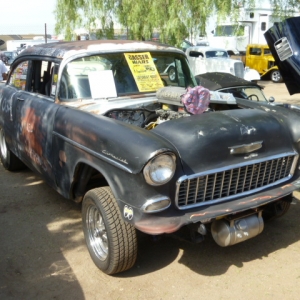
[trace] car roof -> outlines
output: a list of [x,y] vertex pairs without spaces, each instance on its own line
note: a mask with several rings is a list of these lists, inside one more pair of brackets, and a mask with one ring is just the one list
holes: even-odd
[[195,77],[200,83],[200,85],[212,91],[216,91],[220,89],[226,88],[230,88],[242,86],[256,87],[261,88],[263,88],[253,82],[245,80],[228,73],[218,72],[210,72],[202,74],[195,76]]
[[61,59],[69,57],[77,54],[89,52],[91,53],[100,52],[122,52],[126,51],[130,52],[149,51],[162,51],[166,50],[174,52],[183,53],[183,51],[175,47],[154,42],[131,41],[127,40],[87,40],[83,41],[60,42],[41,44],[26,48],[19,55],[19,59],[23,56],[34,55],[40,55],[52,57]]

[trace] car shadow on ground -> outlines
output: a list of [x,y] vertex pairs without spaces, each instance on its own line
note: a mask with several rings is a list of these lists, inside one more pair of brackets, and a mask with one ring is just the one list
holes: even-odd
[[156,241],[144,237],[142,242],[139,243],[139,253],[136,265],[133,269],[119,275],[121,277],[129,277],[138,276],[153,272],[165,267],[178,258],[178,263],[182,264],[199,274],[206,276],[217,276],[226,273],[231,266],[235,266],[243,269],[244,263],[267,257],[272,253],[285,248],[294,243],[300,240],[300,222],[298,218],[300,211],[300,201],[296,200],[294,206],[293,204],[287,214],[282,217],[265,223],[265,228],[261,234],[245,242],[228,247],[221,247],[216,244],[210,234],[206,238],[203,242],[196,244],[174,239],[168,236],[162,237]]
[[68,299],[67,295],[72,291],[73,299],[84,299],[83,292],[73,271],[63,254],[62,250],[80,248],[82,243],[77,234],[81,229],[80,211],[73,202],[66,201],[49,187],[29,170],[25,170],[19,173],[11,173],[4,170],[0,164],[0,188],[1,192],[0,213],[0,235],[1,239],[0,256],[0,299]]
[[[1,238],[0,257],[0,299],[16,298],[29,299],[39,298],[41,291],[47,294],[48,298],[61,298],[72,289],[75,299],[83,299],[84,295],[76,274],[80,276],[90,276],[89,271],[93,268],[93,274],[102,281],[103,273],[94,266],[86,248],[82,231],[80,206],[62,197],[30,171],[26,170],[20,173],[12,173],[5,171],[0,165],[0,187],[1,191],[0,214],[0,234]],[[265,223],[264,231],[256,237],[240,244],[224,248],[217,245],[209,234],[202,243],[194,244],[173,238],[169,236],[154,237],[139,233],[138,255],[136,263],[131,270],[113,276],[119,278],[126,278],[139,276],[152,273],[167,267],[173,263],[183,264],[194,272],[206,276],[215,276],[223,274],[232,266],[243,268],[244,263],[266,257],[279,249],[283,249],[300,240],[300,223],[298,219],[300,212],[300,201],[296,200],[286,215],[281,218]],[[75,270],[71,266],[64,254],[73,252],[71,260]],[[22,296],[26,291],[26,298]]]

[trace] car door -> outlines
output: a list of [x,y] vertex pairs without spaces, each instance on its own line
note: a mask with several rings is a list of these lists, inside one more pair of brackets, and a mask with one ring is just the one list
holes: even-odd
[[16,90],[11,96],[11,104],[9,120],[9,129],[13,148],[19,158],[31,168],[41,173],[49,183],[54,186],[55,182],[52,167],[53,156],[52,141],[52,132],[55,115],[59,105],[54,102],[54,97],[47,88],[47,85],[51,87],[52,83],[51,68],[53,68],[55,62],[36,60],[26,60],[19,63],[12,71],[9,81],[10,88]]
[[252,68],[258,71],[260,74],[263,73],[266,68],[266,67],[262,51],[262,48],[258,46],[251,46],[249,50],[249,54],[247,58],[247,66],[250,68]]

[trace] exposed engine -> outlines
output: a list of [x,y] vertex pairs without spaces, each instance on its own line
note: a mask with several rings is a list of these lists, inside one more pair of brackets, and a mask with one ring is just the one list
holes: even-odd
[[162,123],[166,121],[177,119],[184,117],[190,116],[190,114],[185,112],[186,111],[180,112],[172,110],[160,108],[152,110],[148,108],[144,107],[145,108],[133,109],[135,110],[129,109],[116,109],[108,111],[105,115],[111,118],[131,124],[144,128],[149,130]]
[[[181,101],[182,95],[187,91],[183,88],[177,87],[166,87],[157,91],[157,102],[137,108],[122,108],[110,110],[105,113],[105,116],[150,130],[154,128],[161,123],[172,120],[191,116],[192,114],[187,111]],[[230,105],[235,107],[236,103],[235,99],[232,95],[227,93],[211,92],[211,107],[206,111],[223,110]]]

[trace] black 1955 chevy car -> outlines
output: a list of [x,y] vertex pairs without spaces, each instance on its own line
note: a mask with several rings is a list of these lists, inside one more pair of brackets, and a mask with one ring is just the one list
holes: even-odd
[[[79,41],[40,45],[25,49],[13,62],[7,82],[0,88],[0,146],[1,160],[4,168],[12,171],[27,166],[38,173],[56,190],[65,197],[82,204],[83,228],[88,249],[95,264],[105,273],[112,274],[129,269],[134,265],[137,254],[137,230],[152,235],[184,233],[186,238],[199,243],[209,231],[220,246],[234,245],[262,233],[265,219],[281,216],[289,209],[293,192],[299,188],[300,117],[298,111],[273,105],[266,100],[259,88],[259,96],[254,96],[257,85],[245,98],[218,91],[210,91],[198,86],[190,70],[185,54],[180,49],[149,42],[109,41]],[[170,64],[175,65],[175,78],[169,79],[165,71]],[[192,97],[195,91],[199,93],[196,100]]]

